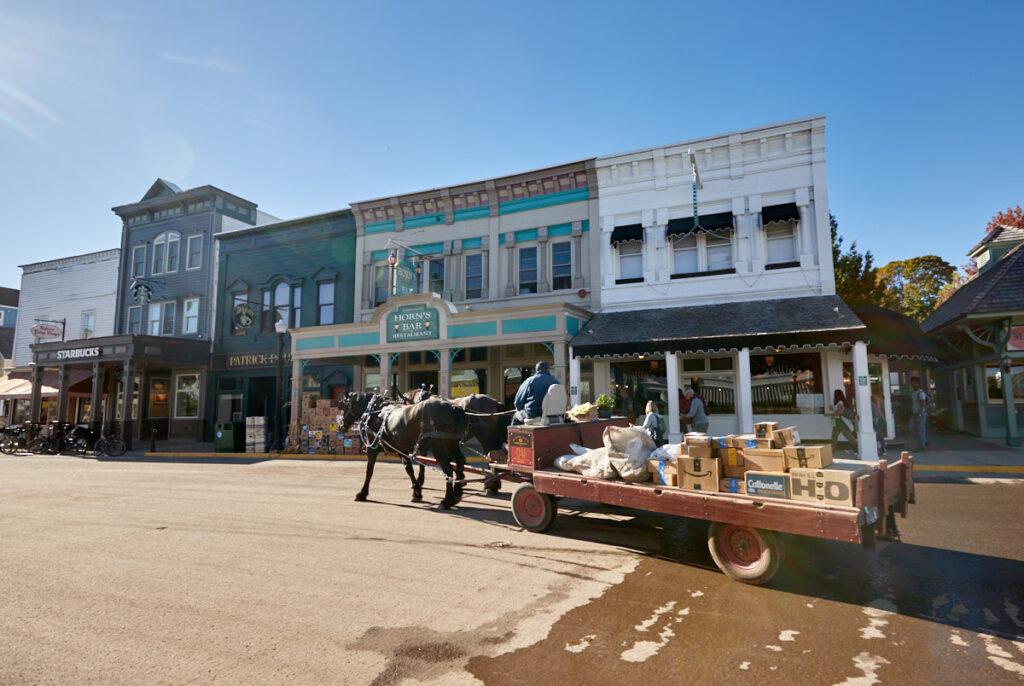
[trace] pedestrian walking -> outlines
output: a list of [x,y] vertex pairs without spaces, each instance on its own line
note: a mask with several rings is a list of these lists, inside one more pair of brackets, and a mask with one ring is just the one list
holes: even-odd
[[648,401],[645,408],[646,415],[642,427],[648,431],[651,435],[656,444],[660,446],[664,443],[664,433],[663,418],[657,411],[657,406],[654,401]]
[[850,444],[853,452],[857,452],[857,435],[847,420],[854,421],[856,416],[852,409],[846,406],[845,393],[837,388],[834,392],[832,410],[829,414],[832,419],[833,427],[831,441],[833,451],[838,454],[838,437],[844,436]]
[[872,422],[875,433],[878,454],[885,456],[885,438],[887,426],[885,416],[878,395],[871,395]]
[[928,401],[927,394],[921,386],[920,377],[912,376],[909,381],[912,388],[911,399],[911,417],[909,427],[909,433],[917,439],[917,452],[924,451],[927,445],[926,434],[926,425],[928,413],[927,409]]

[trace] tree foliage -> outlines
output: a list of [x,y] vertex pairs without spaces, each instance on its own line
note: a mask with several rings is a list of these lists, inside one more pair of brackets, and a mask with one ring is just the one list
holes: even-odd
[[920,321],[926,318],[942,300],[942,296],[948,285],[954,281],[957,271],[955,267],[936,255],[927,255],[903,260],[899,260],[888,263],[877,271],[878,282],[881,286],[881,304],[886,308],[900,312]]
[[1007,210],[997,213],[989,222],[985,229],[986,234],[999,226],[1006,226],[1024,229],[1024,209],[1019,205],[1014,208],[1008,208]]
[[847,250],[842,249],[843,239],[838,233],[838,222],[830,212],[830,223],[836,292],[851,308],[866,303],[878,303],[877,282],[877,269],[873,266],[874,258],[871,252],[859,253],[856,241],[852,242]]

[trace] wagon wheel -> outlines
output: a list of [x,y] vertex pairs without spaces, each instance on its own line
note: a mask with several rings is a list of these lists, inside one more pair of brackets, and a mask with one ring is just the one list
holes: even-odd
[[552,496],[538,492],[531,483],[521,483],[514,491],[511,498],[512,511],[516,521],[522,528],[532,532],[543,532],[550,526],[557,512],[556,501]]
[[715,522],[710,525],[708,536],[708,546],[714,562],[726,575],[735,580],[754,585],[761,585],[769,582],[777,572],[781,561],[781,545],[776,532],[754,528]]

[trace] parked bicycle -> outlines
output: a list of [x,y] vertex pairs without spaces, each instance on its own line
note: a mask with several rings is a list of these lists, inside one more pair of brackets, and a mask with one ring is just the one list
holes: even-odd
[[0,452],[10,455],[28,451],[27,438],[27,423],[10,426],[5,427],[0,435]]
[[95,442],[93,446],[93,452],[97,457],[104,455],[114,457],[118,457],[124,455],[127,449],[125,441],[121,439],[115,427],[111,426],[105,434],[100,436]]
[[28,450],[35,454],[56,454],[66,452],[74,452],[74,442],[71,434],[76,425],[66,422],[54,422],[50,423],[48,432],[44,433],[40,430],[28,445]]

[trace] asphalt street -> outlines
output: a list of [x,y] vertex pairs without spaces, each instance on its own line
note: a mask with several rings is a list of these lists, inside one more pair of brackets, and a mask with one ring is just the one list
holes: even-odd
[[901,523],[903,543],[883,544],[876,554],[845,544],[786,536],[783,569],[768,588],[732,583],[712,566],[702,523],[566,500],[547,535],[519,531],[509,511],[507,490],[494,499],[473,490],[456,511],[438,511],[442,481],[429,472],[425,504],[412,505],[407,476],[397,463],[378,464],[369,503],[353,502],[363,476],[363,463],[275,460],[228,464],[202,461],[112,461],[29,455],[0,458],[0,589],[0,684],[158,683],[495,684],[747,683],[866,684],[1006,683],[1024,679],[1024,543],[1020,535],[1024,486],[1017,480],[918,484],[918,503]]

